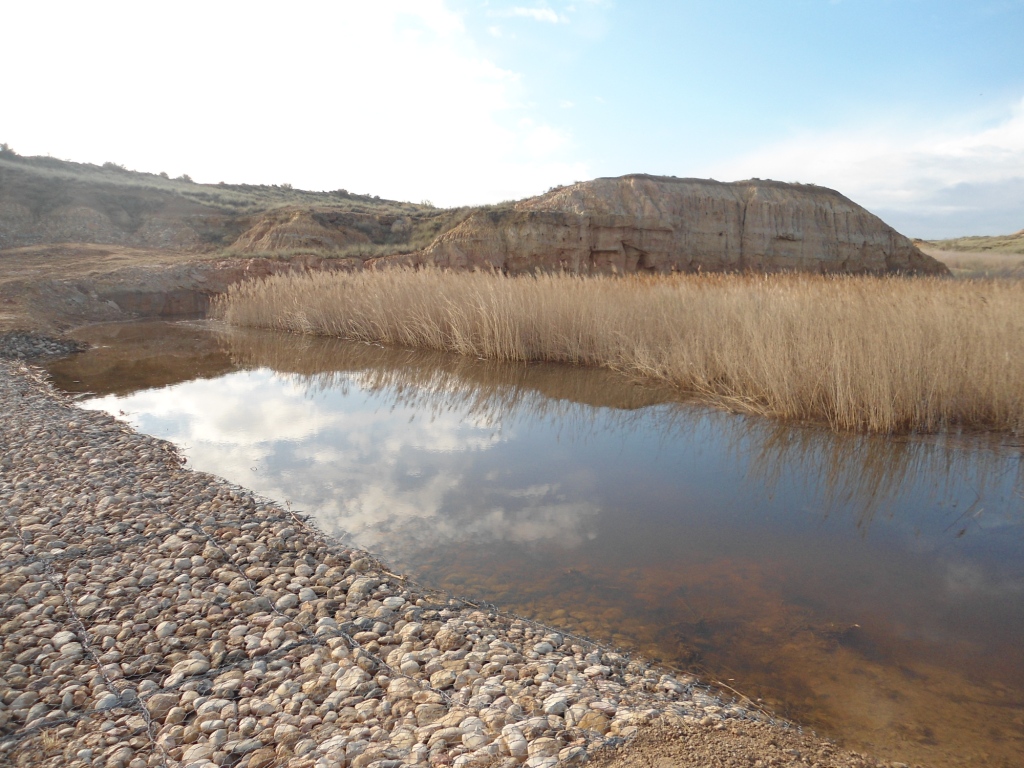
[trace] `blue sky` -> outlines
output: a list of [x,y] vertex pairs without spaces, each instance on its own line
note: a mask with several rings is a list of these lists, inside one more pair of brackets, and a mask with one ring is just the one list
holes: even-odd
[[663,2],[611,0],[397,0],[386,2],[120,2],[22,4],[4,9],[5,27],[15,31],[0,50],[5,92],[0,104],[0,139],[20,152],[98,163],[111,160],[139,170],[186,173],[203,182],[291,183],[308,189],[343,189],[452,206],[525,197],[571,181],[634,172],[733,180],[755,177],[817,183],[837,189],[912,237],[1010,233],[1024,227],[1024,0],[736,0]]

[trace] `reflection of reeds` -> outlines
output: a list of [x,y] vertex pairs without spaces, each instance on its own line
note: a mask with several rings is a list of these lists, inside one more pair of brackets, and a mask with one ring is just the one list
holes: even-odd
[[643,384],[613,371],[546,364],[505,363],[411,348],[385,347],[377,344],[355,343],[336,339],[225,329],[224,338],[236,362],[246,366],[264,366],[301,375],[306,385],[316,390],[344,386],[349,376],[357,373],[361,388],[375,392],[390,392],[405,405],[431,410],[456,408],[476,414],[509,414],[525,407],[536,415],[539,409],[549,412],[560,404],[584,404],[621,410],[632,410],[671,399],[672,391],[654,384]]
[[[859,527],[866,530],[876,514],[913,487],[925,486],[939,498],[954,498],[961,487],[971,488],[980,498],[1001,485],[1024,493],[1024,455],[997,438],[945,436],[896,438],[833,432],[756,418],[740,417],[667,401],[672,391],[639,385],[627,377],[604,370],[552,365],[509,364],[413,349],[390,348],[341,340],[226,328],[222,337],[236,362],[247,367],[267,367],[297,376],[301,384],[313,390],[345,389],[352,380],[396,406],[416,408],[429,413],[458,412],[485,424],[503,424],[517,417],[557,421],[568,439],[579,440],[594,436],[596,429],[612,429],[618,434],[654,429],[665,444],[693,436],[695,432],[725,434],[739,462],[749,460],[748,480],[755,482],[770,496],[786,477],[800,477],[816,497],[823,515],[834,509],[854,509]],[[657,411],[639,410],[658,405]]]
[[[750,457],[750,479],[761,483],[771,493],[787,476],[801,478],[804,484],[819,492],[822,511],[827,515],[832,508],[854,510],[858,527],[865,533],[876,515],[914,487],[938,500],[956,499],[962,489],[970,489],[976,502],[961,511],[959,520],[966,526],[972,522],[978,500],[999,492],[1000,487],[1024,491],[1024,455],[997,438],[978,435],[967,438],[955,436],[914,437],[902,439],[872,435],[826,433],[809,427],[742,419],[729,432],[735,449]],[[1018,516],[1020,508],[1008,500],[1009,514]],[[988,505],[988,514],[1000,514],[997,505]]]
[[550,361],[602,367],[661,382],[734,408],[791,419],[826,422],[835,428],[887,432],[965,427],[1020,431],[1024,424],[1024,282],[800,276],[684,276],[669,278],[603,278],[560,275],[508,278],[497,274],[393,270],[347,274],[288,275],[234,286],[216,306],[228,323],[454,352],[468,356],[510,361]]

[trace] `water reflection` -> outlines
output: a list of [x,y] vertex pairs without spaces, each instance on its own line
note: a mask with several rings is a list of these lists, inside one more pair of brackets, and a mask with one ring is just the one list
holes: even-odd
[[771,492],[788,476],[798,476],[808,490],[820,498],[819,511],[826,517],[835,509],[849,509],[858,529],[864,536],[877,515],[893,515],[893,503],[910,488],[918,488],[928,502],[940,505],[955,497],[957,516],[948,518],[947,531],[955,538],[997,522],[1005,514],[1018,521],[1021,506],[997,503],[986,508],[983,499],[1008,487],[1017,489],[1006,501],[1024,500],[1024,454],[1009,439],[985,435],[931,435],[916,437],[824,433],[820,430],[760,420],[753,424],[733,422],[733,431],[742,430],[744,434],[737,439],[738,450],[752,450],[750,479],[760,482]]
[[46,367],[57,388],[72,394],[127,395],[139,390],[167,386],[198,378],[212,378],[237,369],[228,350],[208,328],[196,323],[142,322],[91,325],[77,330],[73,336],[92,345],[88,352],[52,361]]
[[[94,401],[89,405],[127,414],[141,429],[185,445],[190,462],[314,514],[322,527],[370,549],[430,582],[537,616],[722,680],[826,732],[895,759],[937,765],[1019,765],[1024,754],[1024,653],[1024,506],[1020,447],[976,437],[897,439],[837,434],[671,403],[671,394],[605,372],[546,365],[500,365],[466,358],[261,333],[222,330],[198,342],[203,359],[220,359],[226,374]],[[101,391],[83,370],[66,372],[94,391]],[[175,327],[160,334],[194,334],[198,329]]]
[[[1000,524],[999,515],[1009,513],[1015,521],[1024,503],[1024,457],[1014,439],[980,434],[912,437],[842,434],[676,403],[673,391],[606,371],[545,364],[506,364],[458,356],[309,337],[299,337],[223,328],[219,331],[234,360],[243,368],[265,368],[294,375],[290,380],[310,393],[337,391],[347,395],[352,387],[376,395],[384,402],[436,417],[454,412],[493,428],[520,418],[555,423],[564,437],[574,442],[620,436],[641,429],[655,433],[663,445],[720,438],[737,465],[748,465],[746,481],[759,484],[769,496],[796,477],[813,501],[808,505],[825,518],[838,508],[853,514],[856,527],[865,535],[876,514],[892,516],[894,503],[910,488],[920,489],[930,501],[958,510],[945,531],[958,538],[987,525]],[[983,505],[981,500],[1007,486],[1016,490],[1007,501],[1020,500],[1022,504]],[[654,413],[636,411],[658,405]]]

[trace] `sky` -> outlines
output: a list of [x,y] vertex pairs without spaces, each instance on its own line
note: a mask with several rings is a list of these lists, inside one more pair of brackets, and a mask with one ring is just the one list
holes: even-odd
[[1004,234],[1024,229],[1024,0],[374,0],[294,1],[56,2],[6,4],[2,14],[0,140],[22,155],[47,155],[82,162],[115,162],[135,170],[189,175],[198,182],[280,184],[315,190],[334,189],[443,206],[492,203],[539,194],[558,184],[637,172],[728,181],[760,177],[835,188],[909,236],[928,238]]

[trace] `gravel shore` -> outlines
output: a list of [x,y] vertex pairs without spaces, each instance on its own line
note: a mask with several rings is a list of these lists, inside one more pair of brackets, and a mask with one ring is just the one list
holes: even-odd
[[0,333],[0,359],[16,359],[20,360],[62,356],[85,350],[87,346],[81,342],[69,339],[44,335],[28,331],[8,331]]
[[[393,768],[416,765],[547,767],[593,761],[602,765],[876,766],[875,762],[775,724],[762,714],[718,698],[691,677],[665,675],[650,666],[550,628],[431,592],[391,572],[371,555],[330,541],[304,519],[222,479],[185,469],[173,445],[139,434],[102,412],[83,411],[52,390],[38,371],[18,362],[0,361],[0,724],[0,765],[110,768],[231,765],[241,768]],[[635,747],[646,740],[662,747],[669,762],[643,762]]]

